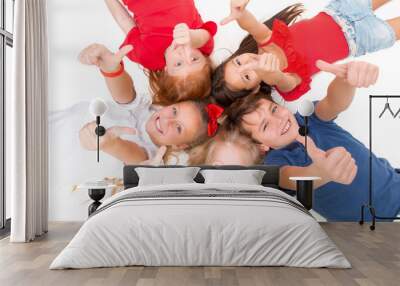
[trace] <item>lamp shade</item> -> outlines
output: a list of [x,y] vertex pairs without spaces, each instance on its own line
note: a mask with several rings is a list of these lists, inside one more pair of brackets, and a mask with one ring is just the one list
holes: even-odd
[[303,100],[298,106],[298,112],[301,116],[305,117],[306,116],[311,116],[314,112],[314,106],[313,102],[312,102],[308,100]]
[[101,116],[106,112],[108,108],[107,105],[104,100],[100,98],[95,98],[97,99],[92,100],[89,106],[89,110],[92,115],[93,113],[93,116]]

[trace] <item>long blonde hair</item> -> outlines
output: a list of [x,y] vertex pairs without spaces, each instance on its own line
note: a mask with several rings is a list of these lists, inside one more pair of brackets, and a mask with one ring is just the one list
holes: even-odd
[[170,76],[165,70],[157,71],[147,71],[146,73],[149,78],[150,89],[153,95],[153,103],[166,106],[172,104],[182,101],[189,100],[200,100],[209,96],[211,91],[211,85],[212,63],[209,57],[205,57],[206,62],[202,69],[196,73],[192,73],[185,77]]
[[257,164],[261,162],[262,158],[260,150],[255,142],[249,137],[242,134],[236,129],[231,129],[223,127],[215,136],[209,139],[204,143],[190,150],[189,154],[189,158],[188,165],[211,165],[213,156],[217,145],[220,144],[232,144],[237,147],[241,149],[246,151],[250,159],[250,165]]

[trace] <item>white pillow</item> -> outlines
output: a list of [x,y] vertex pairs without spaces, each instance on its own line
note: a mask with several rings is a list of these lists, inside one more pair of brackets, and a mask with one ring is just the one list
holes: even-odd
[[204,178],[206,183],[227,183],[244,184],[257,185],[261,185],[264,176],[266,172],[262,170],[223,170],[211,169],[201,170],[200,172]]
[[194,179],[201,168],[197,167],[193,167],[173,168],[154,168],[138,167],[134,169],[138,175],[139,179],[138,186],[153,185],[176,184],[195,183]]

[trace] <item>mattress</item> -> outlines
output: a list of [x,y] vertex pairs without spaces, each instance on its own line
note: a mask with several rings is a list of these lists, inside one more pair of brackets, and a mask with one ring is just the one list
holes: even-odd
[[51,264],[50,269],[106,267],[114,267],[135,265],[154,266],[279,266],[349,268],[350,264],[344,256],[306,209],[295,199],[276,189],[254,185],[226,184],[203,184],[193,183],[158,186],[141,186],[129,189],[106,200],[101,206],[84,224],[72,240]]

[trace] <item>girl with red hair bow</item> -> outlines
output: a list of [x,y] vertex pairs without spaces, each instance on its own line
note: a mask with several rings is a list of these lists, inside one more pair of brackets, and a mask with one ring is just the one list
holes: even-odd
[[[107,129],[105,135],[100,138],[100,150],[101,150],[122,161],[126,164],[137,164],[142,162],[151,160],[157,156],[159,148],[166,148],[164,158],[173,152],[187,151],[197,145],[201,144],[209,138],[214,136],[218,129],[217,119],[221,116],[223,109],[216,105],[212,104],[207,104],[201,101],[185,101],[163,107],[157,111],[151,104],[151,101],[144,95],[136,95],[133,101],[129,104],[124,104],[123,107],[128,109],[135,115],[130,126],[114,126]],[[88,150],[96,150],[96,136],[95,132],[96,122],[90,122],[81,128],[79,135],[81,146]]]

